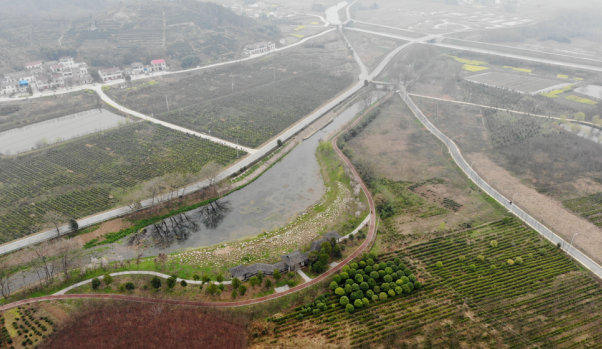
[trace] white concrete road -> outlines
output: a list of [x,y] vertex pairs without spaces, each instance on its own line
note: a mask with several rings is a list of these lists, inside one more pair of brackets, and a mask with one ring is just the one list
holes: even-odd
[[400,95],[416,116],[427,128],[433,134],[447,146],[453,159],[466,175],[486,193],[492,197],[510,212],[514,214],[532,228],[554,244],[560,243],[563,250],[600,278],[602,278],[602,267],[580,251],[572,247],[564,240],[542,224],[522,210],[515,204],[510,203],[510,200],[502,195],[494,189],[487,183],[474,171],[463,157],[459,149],[456,144],[436,128],[423,114],[410,98],[403,87],[400,89]]
[[175,130],[185,133],[194,135],[198,137],[212,141],[219,144],[244,151],[250,154],[254,154],[257,150],[226,141],[222,139],[188,129],[157,119],[121,106],[107,96],[102,90],[102,86],[95,86],[93,88],[103,101],[115,108],[123,112],[131,115],[163,126]]

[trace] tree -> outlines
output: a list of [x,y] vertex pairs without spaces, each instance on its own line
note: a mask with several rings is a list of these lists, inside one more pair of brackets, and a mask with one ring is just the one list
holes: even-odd
[[379,295],[379,299],[382,301],[386,300],[388,298],[386,293],[385,292],[381,292]]
[[1,265],[0,263],[0,291],[3,297],[6,299],[10,296],[12,287],[12,278],[11,269],[10,265],[6,263],[2,263]]
[[337,287],[335,290],[335,294],[336,294],[341,297],[342,296],[344,296],[346,294],[344,289],[340,287]]
[[211,279],[208,275],[204,274],[201,279],[202,280],[202,284],[208,283],[212,280]]
[[249,279],[249,284],[253,287],[257,286],[258,284],[259,286],[259,278],[258,280],[257,276],[254,276]]
[[[200,276],[198,274],[194,274],[192,277],[194,281],[198,281],[200,280]],[[234,278],[236,279],[240,282],[241,281],[237,279],[239,278]],[[234,280],[233,281],[234,283]]]
[[523,264],[523,260],[522,257],[516,257],[515,260],[516,263],[520,265]]
[[470,270],[474,272],[475,270],[476,272],[476,265],[474,264],[470,264],[469,267]]
[[273,276],[275,280],[280,280],[281,276],[280,271],[277,269],[275,269],[273,273]]
[[443,263],[440,261],[439,260],[436,264],[437,269],[438,268],[442,268],[443,267]]
[[354,306],[355,308],[359,308],[363,307],[363,303],[361,299],[356,299],[354,302]]
[[236,298],[238,294],[238,291],[235,287],[232,291],[231,295],[232,299],[235,299]]
[[340,246],[339,245],[335,245],[332,251],[332,254],[334,258],[339,259],[337,258],[342,258],[342,251]]
[[492,240],[490,243],[491,247],[496,248],[498,246],[498,242],[496,240]]
[[188,56],[184,56],[181,60],[181,64],[182,68],[186,69],[188,68],[197,67],[200,63],[201,61],[199,57],[195,55],[186,55]]
[[341,305],[346,306],[349,302],[349,298],[346,296],[342,296],[339,301]]
[[134,283],[132,282],[129,282],[125,283],[125,289],[129,291],[133,291],[136,288]]
[[101,283],[100,279],[98,278],[93,278],[92,281],[92,288],[93,290],[97,290],[99,287]]
[[94,82],[102,82],[102,79],[101,79],[99,74],[97,70],[93,69],[90,69],[89,72]]
[[212,283],[211,283],[207,286],[206,291],[209,295],[210,295],[214,296],[219,293],[221,293],[221,291],[216,284]]
[[364,292],[368,290],[369,288],[369,284],[366,282],[361,282],[359,288],[360,286],[360,290],[364,291]]
[[327,242],[323,242],[320,246],[321,248],[320,247],[321,254],[325,254],[329,256],[331,254],[332,250],[331,244],[330,243],[326,241]]
[[208,185],[209,189],[215,193],[215,185],[217,184],[218,178],[222,168],[223,167],[214,161],[211,161],[202,167],[200,171],[200,176],[208,181]]
[[242,283],[240,279],[236,277],[232,279],[232,286],[234,289],[238,289],[238,288]]
[[44,222],[51,225],[55,228],[57,233],[57,237],[60,237],[60,231],[59,229],[61,224],[62,224],[67,220],[64,215],[54,211],[47,211],[43,217]]
[[266,287],[264,288],[270,289],[272,287],[272,283],[271,279],[266,279],[265,282],[264,286]]
[[277,145],[278,147],[282,147],[283,143],[279,138],[277,141]]
[[583,112],[579,112],[575,114],[575,120],[580,121],[584,121],[585,119],[585,114]]
[[464,255],[460,255],[459,257],[459,261],[461,262],[465,261],[466,257]]
[[332,291],[333,289],[333,291],[337,289],[338,288],[338,284],[334,281],[332,281],[329,286]]
[[162,286],[161,283],[161,279],[157,276],[153,276],[150,281],[150,286],[157,290]]
[[172,275],[171,277],[166,280],[166,284],[169,289],[173,289],[171,288],[175,287],[177,281],[177,277],[176,275]]
[[105,276],[104,274],[103,280],[105,284],[105,285],[109,286],[114,280],[112,276],[110,274],[106,274]]
[[353,313],[355,309],[355,307],[351,304],[347,304],[345,310],[348,313]]
[[240,285],[238,289],[239,292],[241,296],[244,296],[247,290],[247,287],[244,285]]
[[263,282],[264,276],[262,271],[258,271],[257,276],[258,281],[259,279],[259,284],[261,284]]
[[479,255],[478,254],[477,259],[479,262],[484,262],[485,258],[483,255]]

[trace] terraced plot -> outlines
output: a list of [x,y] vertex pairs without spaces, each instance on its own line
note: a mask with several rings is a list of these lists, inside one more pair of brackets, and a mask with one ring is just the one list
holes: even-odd
[[325,298],[327,303],[337,305],[314,315],[302,313],[303,306],[277,320],[273,336],[257,339],[258,346],[290,343],[308,337],[324,345],[362,347],[368,346],[429,348],[451,347],[532,348],[602,348],[602,333],[600,329],[602,302],[602,289],[587,272],[583,272],[561,252],[515,219],[506,219],[455,234],[440,235],[426,242],[378,256],[377,262],[388,262],[398,258],[413,271],[424,284],[422,291],[403,295],[372,303],[348,315],[329,293]]
[[602,193],[599,193],[575,199],[569,200],[564,201],[563,204],[568,208],[585,218],[599,227],[602,227]]
[[125,196],[134,189],[141,190],[139,185],[154,178],[171,174],[181,174],[170,179],[171,184],[161,184],[163,189],[170,186],[183,186],[194,179],[194,175],[210,160],[225,165],[236,158],[236,150],[186,134],[152,124],[140,122],[49,147],[17,157],[0,159],[0,241],[5,242],[42,229],[44,214],[48,211],[56,211],[70,218],[80,218],[112,208]]

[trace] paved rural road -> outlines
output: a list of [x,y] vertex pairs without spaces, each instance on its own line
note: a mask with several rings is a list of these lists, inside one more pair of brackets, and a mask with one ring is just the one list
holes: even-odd
[[[366,248],[370,247],[376,236],[376,218],[374,202],[369,190],[348,158],[344,156],[336,143],[338,136],[332,140],[333,146],[338,155],[343,159],[352,172],[356,179],[361,185],[363,191],[369,201],[370,215],[370,223],[367,237],[361,245],[350,255],[337,265],[318,277],[310,281],[280,293],[271,294],[267,296],[249,300],[234,302],[208,302],[186,301],[151,298],[109,294],[76,294],[68,295],[62,294],[33,298],[15,302],[0,306],[0,311],[5,311],[20,306],[28,304],[52,300],[73,299],[105,299],[129,301],[145,303],[154,303],[203,307],[237,307],[261,303],[288,295],[317,284],[332,275],[336,273],[344,266],[360,255]],[[348,129],[356,125],[362,119],[360,118],[346,128]],[[143,274],[149,274],[161,276],[165,274],[151,272],[147,272]],[[60,291],[61,292],[67,292],[71,288]]]
[[496,200],[503,206],[522,220],[533,229],[538,232],[554,244],[560,243],[563,250],[600,278],[602,278],[602,267],[580,251],[571,247],[567,242],[553,232],[521,209],[515,204],[511,204],[510,201],[494,189],[487,183],[474,171],[463,157],[459,149],[456,144],[436,128],[424,115],[407,94],[404,88],[402,87],[399,94],[406,103],[412,110],[417,118],[426,126],[428,130],[432,133],[447,146],[453,159],[466,175],[474,182],[485,192]]
[[157,119],[121,106],[107,96],[102,89],[102,86],[94,86],[92,89],[98,94],[103,101],[115,108],[125,113],[163,126],[175,130],[185,133],[194,135],[201,138],[226,146],[244,151],[252,155],[257,150],[246,147],[215,137],[179,126]]
[[377,35],[392,38],[409,41],[409,44],[420,43],[449,48],[454,49],[474,52],[524,60],[550,64],[555,65],[588,70],[602,72],[602,67],[564,62],[552,59],[545,59],[516,54],[512,54],[499,51],[489,50],[442,43],[429,43],[428,41],[433,39],[440,38],[448,33],[430,35],[420,38],[414,38],[374,31],[356,28],[345,28],[348,30],[363,32],[369,34]]

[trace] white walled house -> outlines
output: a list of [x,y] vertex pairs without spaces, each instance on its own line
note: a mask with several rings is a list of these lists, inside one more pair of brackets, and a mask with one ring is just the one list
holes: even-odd
[[59,58],[59,62],[64,66],[69,67],[74,65],[74,58],[69,56],[64,56]]
[[166,63],[164,59],[158,59],[156,60],[152,60],[151,63],[153,71],[157,71],[166,70],[167,68]]
[[122,73],[119,67],[114,67],[112,68],[102,69],[98,71],[100,77],[103,82],[122,78]]
[[33,61],[35,62],[31,62],[25,63],[25,68],[27,69],[31,69],[38,68],[42,67],[43,62],[41,61]]

